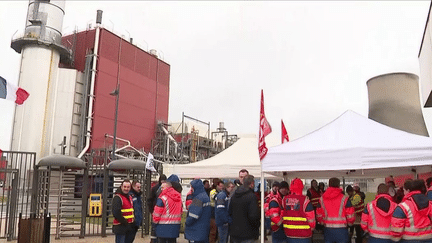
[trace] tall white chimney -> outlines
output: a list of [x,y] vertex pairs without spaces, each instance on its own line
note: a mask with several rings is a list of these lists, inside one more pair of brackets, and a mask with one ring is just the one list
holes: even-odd
[[18,85],[28,91],[30,95],[26,102],[21,106],[16,107],[13,126],[12,141],[11,149],[15,151],[37,152],[37,160],[50,154],[49,148],[50,140],[50,135],[54,114],[53,103],[54,89],[56,85],[60,58],[66,60],[71,57],[70,53],[66,48],[61,45],[62,29],[64,13],[65,1],[52,1],[30,0],[29,3],[24,35],[12,40],[11,47],[16,51],[21,54],[21,64]]

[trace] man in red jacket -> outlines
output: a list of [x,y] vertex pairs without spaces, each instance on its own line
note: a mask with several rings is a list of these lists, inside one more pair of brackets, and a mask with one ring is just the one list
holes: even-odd
[[283,209],[282,202],[283,197],[289,193],[289,186],[287,182],[286,181],[282,181],[279,185],[279,189],[277,193],[271,200],[269,204],[269,211],[268,211],[270,218],[271,222],[272,238],[272,242],[275,243],[281,243],[286,242],[287,238],[284,232],[283,226],[282,209]]
[[378,186],[377,194],[375,198],[372,202],[368,203],[365,208],[361,218],[361,226],[363,230],[369,234],[369,243],[392,243],[392,237],[391,233],[390,226],[392,215],[397,205],[389,194],[389,186],[383,183]]
[[431,226],[432,208],[431,202],[428,199],[421,191],[424,190],[425,186],[424,180],[407,180],[404,184],[405,195],[401,203],[395,208],[391,221],[391,229],[394,242],[402,239],[402,241],[421,242],[432,242],[432,230]]
[[278,194],[279,186],[279,182],[275,181],[274,183],[273,181],[272,189],[269,194],[265,197],[264,202],[265,221],[265,233],[266,231],[265,237],[267,237],[267,235],[271,234],[271,222],[269,212],[269,205],[272,198]]
[[321,198],[319,203],[317,206],[317,218],[319,222],[324,225],[324,236],[325,242],[349,242],[348,226],[352,226],[355,220],[354,210],[348,197],[342,194],[342,190],[340,187],[340,180],[334,177],[329,179],[329,187],[326,191]]
[[294,243],[307,243],[311,242],[312,231],[315,227],[316,223],[315,218],[315,212],[312,204],[306,196],[302,195],[303,187],[304,189],[303,182],[299,178],[295,178],[291,183],[290,188],[291,193],[283,198],[283,209],[282,213],[283,217],[283,226],[285,234],[288,238],[287,242]]
[[163,183],[161,187],[162,189],[155,206],[153,214],[153,221],[155,225],[156,236],[158,237],[158,243],[175,243],[179,235],[182,213],[183,212],[182,207],[181,194],[173,188],[172,184],[176,182],[179,183],[179,179],[178,176],[173,174]]

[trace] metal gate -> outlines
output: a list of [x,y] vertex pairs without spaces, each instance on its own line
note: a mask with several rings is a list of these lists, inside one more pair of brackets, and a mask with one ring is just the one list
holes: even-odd
[[0,151],[0,238],[5,238],[9,241],[17,238],[18,232],[18,222],[19,216],[28,217],[30,216],[30,208],[32,185],[32,176],[36,157],[36,153],[28,152],[4,151]]
[[[82,221],[81,230],[80,238],[82,238],[85,236],[98,236],[105,235],[101,232],[105,231],[108,223],[106,219],[104,221],[103,216],[90,216],[89,212],[88,201],[91,194],[104,194],[104,184],[105,168],[107,164],[107,157],[104,150],[96,152],[92,152],[91,154],[86,154],[85,159],[88,165],[88,173],[86,178],[78,178],[79,180],[77,187],[78,191],[83,191],[87,192],[82,194],[86,196],[85,197],[86,204],[85,211],[83,211],[83,215],[84,219]],[[113,187],[113,178],[108,176],[108,187],[111,188]],[[106,197],[108,198],[112,198],[112,193]],[[102,199],[102,205],[106,202]],[[102,214],[107,214],[106,212],[102,211]],[[107,192],[111,191],[113,190],[108,189]]]
[[51,155],[41,159],[36,166],[34,181],[34,187],[38,189],[33,191],[32,211],[38,215],[43,214],[51,214],[52,219],[51,232],[55,232],[55,239],[65,236],[79,236],[81,229],[81,222],[83,207],[82,192],[76,190],[76,186],[77,176],[82,176],[87,170],[85,162],[77,158],[63,155]]
[[[141,238],[145,234],[149,234],[149,229],[150,225],[149,214],[146,201],[150,193],[151,173],[143,168],[138,170],[129,168],[127,168],[127,162],[125,167],[120,170],[107,169],[109,164],[112,163],[108,155],[110,154],[105,150],[97,150],[85,155],[85,160],[88,165],[88,173],[87,182],[85,178],[76,181],[83,181],[80,185],[86,193],[86,202],[88,202],[88,198],[90,194],[102,194],[102,215],[97,217],[89,215],[88,211],[89,207],[85,207],[84,219],[82,221],[87,223],[83,224],[80,237],[89,236],[104,236],[112,234],[112,224],[113,220],[112,213],[112,200],[113,196],[123,179],[137,180],[141,183],[144,219],[141,231]],[[126,159],[126,160],[144,163],[143,158],[139,158],[139,160],[133,159]],[[157,169],[162,170],[162,167],[160,163],[156,163],[155,165]]]
[[[108,202],[104,206],[104,211],[106,213],[103,217],[103,221],[107,223],[107,230],[111,231],[112,229],[113,218],[112,215],[112,196],[120,186],[122,181],[125,179],[129,179],[130,181],[137,180],[142,185],[142,190],[145,190],[146,180],[146,175],[145,162],[141,160],[131,159],[121,159],[112,161],[107,167],[106,173],[107,177],[113,178],[112,188],[108,184],[108,192],[103,194],[109,196],[103,201]],[[143,207],[143,213],[146,209],[146,200],[145,193],[143,193],[141,198]],[[143,229],[147,226],[143,224],[146,222],[146,218],[144,215],[142,228],[141,233],[142,237],[144,232]],[[107,183],[107,180],[104,181]]]
[[[30,212],[38,214],[51,213],[52,223],[51,233],[55,233],[57,239],[67,236],[78,236],[82,239],[86,236],[105,236],[112,233],[112,199],[116,190],[124,179],[137,180],[142,184],[142,195],[144,218],[141,233],[141,237],[149,232],[149,216],[146,201],[150,188],[151,173],[145,169],[145,161],[135,159],[122,159],[109,162],[107,154],[103,152],[87,154],[84,161],[73,157],[62,155],[53,155],[42,158],[35,167],[35,176],[33,181],[32,202]],[[89,202],[98,197],[102,199],[99,204],[98,212],[103,212],[96,215],[89,208],[94,209],[94,205]]]

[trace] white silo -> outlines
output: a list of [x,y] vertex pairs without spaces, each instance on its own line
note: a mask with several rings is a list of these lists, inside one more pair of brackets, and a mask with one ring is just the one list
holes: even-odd
[[49,147],[51,135],[54,109],[52,100],[55,95],[53,86],[57,80],[60,59],[68,60],[71,56],[69,51],[61,45],[62,30],[62,26],[64,14],[65,1],[51,1],[29,0],[27,17],[24,34],[16,39],[12,40],[11,47],[16,51],[21,54],[21,61],[18,85],[30,93],[28,100],[21,106],[16,106],[13,127],[11,150],[16,151],[37,152],[37,159],[41,158],[50,154]]

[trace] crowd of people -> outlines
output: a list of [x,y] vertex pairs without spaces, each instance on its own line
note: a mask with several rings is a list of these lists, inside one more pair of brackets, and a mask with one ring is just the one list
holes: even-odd
[[[377,194],[374,200],[366,204],[365,195],[358,186],[348,186],[344,191],[338,178],[329,178],[327,190],[323,182],[318,184],[316,180],[311,180],[311,186],[303,196],[304,183],[299,177],[291,180],[290,185],[287,181],[273,182],[271,190],[265,198],[264,204],[266,236],[271,233],[273,243],[313,242],[314,233],[322,233],[326,242],[346,243],[352,240],[356,242],[432,242],[432,177],[427,180],[406,180],[402,188],[396,188],[393,177],[388,177],[377,189]],[[191,189],[187,195],[185,204],[187,211],[184,232],[184,237],[192,243],[209,243],[218,242],[245,243],[256,242],[260,234],[261,207],[258,196],[254,191],[255,184],[254,177],[245,170],[240,170],[238,181],[234,182],[215,179],[211,187],[208,180],[195,179],[190,183]],[[180,234],[183,206],[181,195],[182,188],[178,176],[174,175],[167,177],[161,174],[158,184],[152,188],[150,197],[147,201],[149,210],[152,214],[151,243],[175,243]],[[114,218],[113,227],[117,242],[133,242],[136,233],[143,220],[140,182],[124,180],[113,198],[112,210]]]

